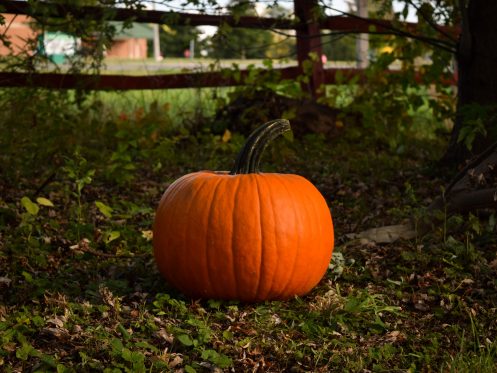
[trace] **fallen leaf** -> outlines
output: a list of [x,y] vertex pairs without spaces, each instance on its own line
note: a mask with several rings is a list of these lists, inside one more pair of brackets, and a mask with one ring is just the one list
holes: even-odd
[[174,337],[163,328],[162,328],[158,331],[157,330],[156,335],[163,339],[170,344],[172,344],[174,340]]
[[400,331],[396,330],[387,333],[386,338],[387,341],[394,342],[401,341],[405,339],[405,337]]
[[0,285],[3,285],[10,286],[10,285],[12,281],[10,278],[6,277],[0,277]]
[[46,322],[55,325],[57,327],[62,328],[64,325],[64,321],[61,317],[57,316],[56,317],[46,320]]
[[142,237],[146,239],[147,241],[151,241],[153,237],[153,231],[151,230],[145,230],[140,233],[142,233]]
[[67,329],[63,328],[44,328],[41,330],[41,334],[42,334],[59,339],[64,339],[68,337],[69,333]]
[[396,241],[399,239],[411,239],[416,237],[416,231],[409,225],[402,224],[400,225],[394,225],[375,228],[370,229],[356,234],[347,234],[346,237],[353,239],[359,239],[364,242],[371,241],[377,243],[391,243]]
[[179,365],[183,363],[183,359],[180,355],[176,355],[172,361],[168,364],[169,366],[169,368],[174,368]]

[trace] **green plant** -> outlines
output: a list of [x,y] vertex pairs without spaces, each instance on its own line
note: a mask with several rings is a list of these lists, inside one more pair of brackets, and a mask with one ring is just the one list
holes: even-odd
[[476,139],[480,137],[484,137],[488,135],[488,129],[497,122],[497,114],[495,105],[483,105],[473,104],[460,108],[459,114],[462,125],[459,131],[457,142],[462,142],[469,151],[473,148],[473,144]]
[[95,173],[95,169],[90,168],[86,159],[81,154],[77,149],[74,153],[72,158],[66,157],[63,170],[74,186],[70,192],[72,196],[76,198],[75,214],[78,240],[80,239],[80,228],[84,220],[83,217],[83,210],[84,208],[82,200],[82,194],[84,187],[92,183],[92,179]]
[[466,121],[465,126],[461,128],[458,137],[457,141],[464,143],[468,150],[471,150],[473,146],[473,142],[475,141],[476,137],[480,135],[482,136],[486,136],[487,132],[485,124],[481,117],[475,119]]

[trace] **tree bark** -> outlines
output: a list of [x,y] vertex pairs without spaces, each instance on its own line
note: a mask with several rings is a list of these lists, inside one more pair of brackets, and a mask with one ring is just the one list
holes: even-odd
[[[458,68],[458,93],[457,114],[448,149],[443,159],[449,163],[460,163],[476,154],[480,153],[497,140],[497,126],[492,124],[488,117],[478,110],[472,111],[473,117],[464,114],[468,107],[474,105],[490,108],[497,105],[497,1],[479,0],[471,0],[467,1],[461,0],[460,4],[462,16],[461,34],[456,55]],[[487,133],[477,135],[473,143],[473,147],[470,152],[464,143],[458,141],[461,128],[468,124],[467,120],[484,119]]]

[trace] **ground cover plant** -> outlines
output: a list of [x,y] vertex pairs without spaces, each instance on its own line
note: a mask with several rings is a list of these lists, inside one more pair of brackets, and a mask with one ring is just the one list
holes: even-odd
[[[413,219],[421,220],[430,201],[441,192],[451,174],[436,165],[446,146],[448,136],[442,121],[429,109],[427,89],[420,88],[407,93],[428,103],[415,109],[403,95],[393,102],[357,95],[356,104],[365,115],[365,122],[346,125],[333,139],[315,134],[280,139],[264,154],[263,171],[298,173],[312,181],[328,201],[333,217],[337,243],[330,266],[323,280],[310,294],[287,301],[254,304],[188,299],[168,285],[159,274],[152,256],[151,233],[154,211],[165,188],[181,175],[202,169],[228,170],[244,139],[239,133],[213,131],[212,116],[196,114],[215,112],[214,100],[198,99],[198,106],[192,104],[192,90],[182,106],[181,96],[145,96],[136,106],[119,105],[104,95],[80,99],[72,94],[17,89],[2,91],[0,191],[0,367],[2,371],[105,371],[109,372],[300,371],[414,371],[494,372],[497,361],[497,249],[495,215],[447,215],[442,212],[432,230],[415,238],[384,244],[349,238],[347,234]],[[203,91],[209,98],[224,96],[230,92]],[[336,91],[329,99],[340,97]]]

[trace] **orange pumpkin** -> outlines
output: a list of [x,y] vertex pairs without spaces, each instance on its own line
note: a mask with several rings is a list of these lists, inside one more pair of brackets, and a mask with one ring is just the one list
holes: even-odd
[[153,238],[154,254],[159,270],[168,282],[190,297],[236,300],[250,302],[269,300],[282,300],[309,292],[320,280],[324,274],[331,258],[334,242],[332,218],[325,200],[316,188],[305,178],[293,174],[259,173],[257,169],[262,151],[273,138],[290,129],[289,121],[277,120],[264,124],[251,135],[239,155],[234,168],[231,172],[200,171],[186,175],[175,181],[164,193],[156,213]]

